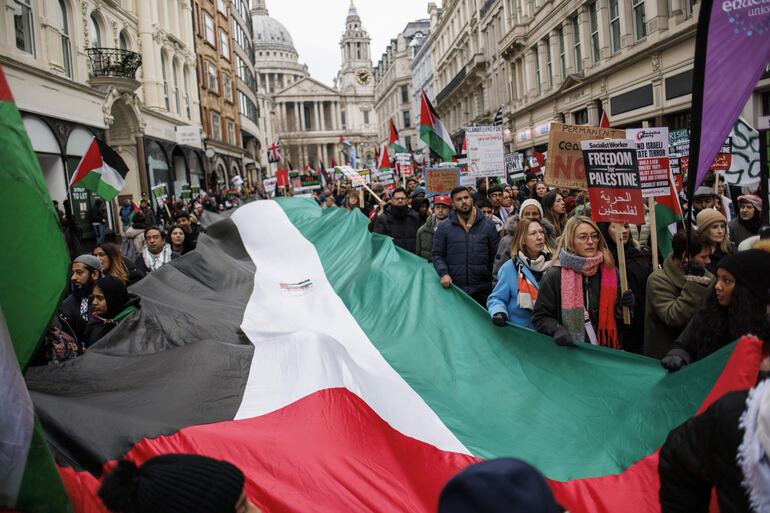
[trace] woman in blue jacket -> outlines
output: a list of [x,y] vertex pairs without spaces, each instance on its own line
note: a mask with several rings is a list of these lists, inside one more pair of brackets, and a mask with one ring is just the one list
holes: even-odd
[[514,258],[506,262],[499,270],[497,284],[487,302],[487,308],[495,325],[504,327],[508,320],[517,325],[533,329],[531,318],[540,282],[546,270],[550,267],[552,250],[548,246],[544,226],[536,219],[522,219],[517,225],[510,253]]

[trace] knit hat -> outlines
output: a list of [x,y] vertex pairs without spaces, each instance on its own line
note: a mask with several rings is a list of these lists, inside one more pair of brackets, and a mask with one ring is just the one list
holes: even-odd
[[441,204],[441,205],[445,205],[451,207],[451,201],[449,197],[450,196],[444,195],[434,196],[433,201],[434,205]]
[[139,467],[129,460],[121,460],[116,469],[104,479],[98,493],[105,506],[114,513],[140,512],[145,513],[233,513],[244,488],[244,475],[239,469],[230,463],[202,456],[179,454],[169,454],[152,458]]
[[534,173],[527,173],[525,177],[525,182],[528,182],[532,180],[537,180],[539,177],[539,175]]
[[723,268],[736,278],[736,283],[741,286],[748,289],[757,299],[763,302],[767,300],[768,289],[770,289],[770,273],[767,272],[770,267],[770,253],[759,249],[749,249],[749,250],[733,253],[726,256],[718,263],[717,268]]
[[425,190],[424,188],[418,186],[418,187],[413,190],[410,195],[411,198],[415,198],[417,195],[422,194],[424,195],[426,191]]
[[490,186],[487,191],[487,196],[491,195],[493,193],[502,193],[504,189],[503,188],[502,186],[495,184],[494,185],[490,185]]
[[755,194],[746,194],[738,197],[737,199],[738,203],[745,202],[752,204],[757,211],[761,211],[762,207],[762,201],[761,197]]
[[90,254],[84,254],[79,256],[74,259],[73,263],[80,263],[100,272],[104,271],[103,270],[101,262],[97,257]]
[[441,493],[439,500],[438,513],[495,513],[499,512],[556,513],[560,510],[543,476],[532,466],[520,460],[509,458],[501,458],[481,462],[468,467],[452,478],[445,486]]
[[694,198],[702,197],[707,196],[715,196],[716,194],[713,188],[711,187],[705,186],[701,186],[696,189],[696,190],[694,194]]
[[716,210],[711,208],[706,208],[699,212],[696,218],[696,222],[699,232],[705,233],[709,226],[717,222],[722,222],[726,223],[726,220],[723,214]]
[[520,216],[524,209],[528,206],[535,206],[539,209],[541,220],[544,215],[542,206],[538,200],[533,198],[529,198],[531,199],[527,199],[521,203],[519,210]]

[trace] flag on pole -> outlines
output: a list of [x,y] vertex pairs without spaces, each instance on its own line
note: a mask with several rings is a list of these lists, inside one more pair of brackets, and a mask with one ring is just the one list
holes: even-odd
[[[434,513],[441,488],[454,473],[478,460],[513,455],[540,469],[560,503],[569,511],[600,513],[659,513],[658,451],[669,431],[725,393],[756,384],[762,343],[752,338],[731,345],[671,375],[655,361],[584,343],[567,353],[542,334],[512,326],[499,328],[457,288],[442,289],[434,269],[385,238],[369,232],[360,214],[342,209],[323,210],[311,199],[285,198],[246,204],[201,236],[196,259],[176,259],[133,287],[145,305],[134,322],[117,325],[104,344],[95,344],[82,356],[64,366],[34,368],[27,376],[31,395],[61,464],[61,473],[80,513],[105,513],[94,494],[105,467],[125,454],[138,463],[162,453],[197,453],[232,462],[246,473],[246,495],[264,511],[292,513],[390,512]],[[421,293],[403,295],[410,285]]]
[[71,511],[69,501],[32,408],[32,403],[22,374],[35,354],[66,287],[69,256],[43,175],[1,67],[0,68],[0,188],[4,195],[0,205],[0,213],[7,221],[0,226],[0,239],[6,249],[0,252],[0,296],[0,385],[3,395],[0,417],[0,510],[8,508],[27,513],[55,513]]
[[677,187],[672,172],[669,168],[669,180],[670,194],[667,196],[661,196],[655,197],[655,208],[656,228],[659,252],[665,258],[673,251],[672,242],[673,238],[670,226],[675,223],[683,220],[684,217],[678,196]]
[[279,163],[282,157],[282,153],[280,139],[278,136],[268,148],[267,154],[268,162],[273,163]]
[[421,96],[420,133],[420,138],[436,153],[445,161],[451,161],[456,152],[450,136],[427,97],[424,89]]
[[380,147],[379,158],[377,164],[377,169],[388,169],[392,167],[392,164],[389,157],[387,147],[385,143],[382,143]]
[[388,146],[393,149],[394,153],[403,153],[407,151],[406,145],[403,140],[400,136],[396,128],[393,118],[390,118],[390,132]]
[[128,171],[128,167],[120,156],[104,142],[94,137],[88,149],[79,164],[69,183],[70,188],[79,185],[95,193],[107,201],[113,200],[125,185],[125,177]]
[[347,136],[340,136],[339,143],[341,145],[344,147],[347,146],[347,147],[351,146],[351,144]]
[[599,126],[601,127],[599,128],[611,128],[610,121],[608,115],[606,111],[603,111]]
[[497,111],[495,116],[493,120],[493,126],[502,126],[504,123],[503,106],[501,105]]

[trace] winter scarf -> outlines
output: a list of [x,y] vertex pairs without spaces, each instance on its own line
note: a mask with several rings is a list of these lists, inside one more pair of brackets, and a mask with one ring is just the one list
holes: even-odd
[[150,271],[154,271],[171,261],[171,256],[172,252],[170,244],[166,243],[162,251],[156,255],[151,253],[146,245],[142,250],[142,256],[145,264]]
[[524,266],[535,272],[542,273],[550,267],[550,254],[542,253],[534,260],[529,259],[522,251],[519,251],[516,266],[518,274],[517,283],[518,281],[518,293],[517,300],[519,308],[532,311],[537,298],[539,287],[537,283],[533,283],[527,275],[523,271]]
[[738,449],[737,460],[743,475],[743,486],[747,490],[752,508],[757,512],[770,510],[770,462],[766,451],[770,442],[770,434],[768,430],[770,422],[770,380],[765,380],[754,389],[750,391],[747,400],[747,407],[740,419],[740,427],[745,431],[742,442]]
[[582,276],[592,276],[596,274],[601,266],[601,287],[599,309],[599,323],[598,330],[595,328],[599,345],[615,348],[620,348],[615,317],[615,302],[617,294],[617,274],[615,268],[605,264],[601,253],[594,257],[581,257],[562,250],[559,256],[559,262],[562,268],[561,279],[562,323],[569,332],[573,340],[585,342],[585,313],[583,283]]

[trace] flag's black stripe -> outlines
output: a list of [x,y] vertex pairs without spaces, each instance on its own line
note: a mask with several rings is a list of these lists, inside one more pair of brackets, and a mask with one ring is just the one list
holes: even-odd
[[208,235],[200,235],[197,250],[165,266],[130,288],[142,298],[142,312],[131,316],[79,358],[58,366],[29,368],[26,378],[35,407],[58,464],[99,475],[104,462],[118,457],[143,438],[172,434],[185,426],[232,420],[239,407],[249,372],[253,347],[240,328],[246,305],[252,292],[255,267],[244,248],[234,222],[225,219],[209,227]]

